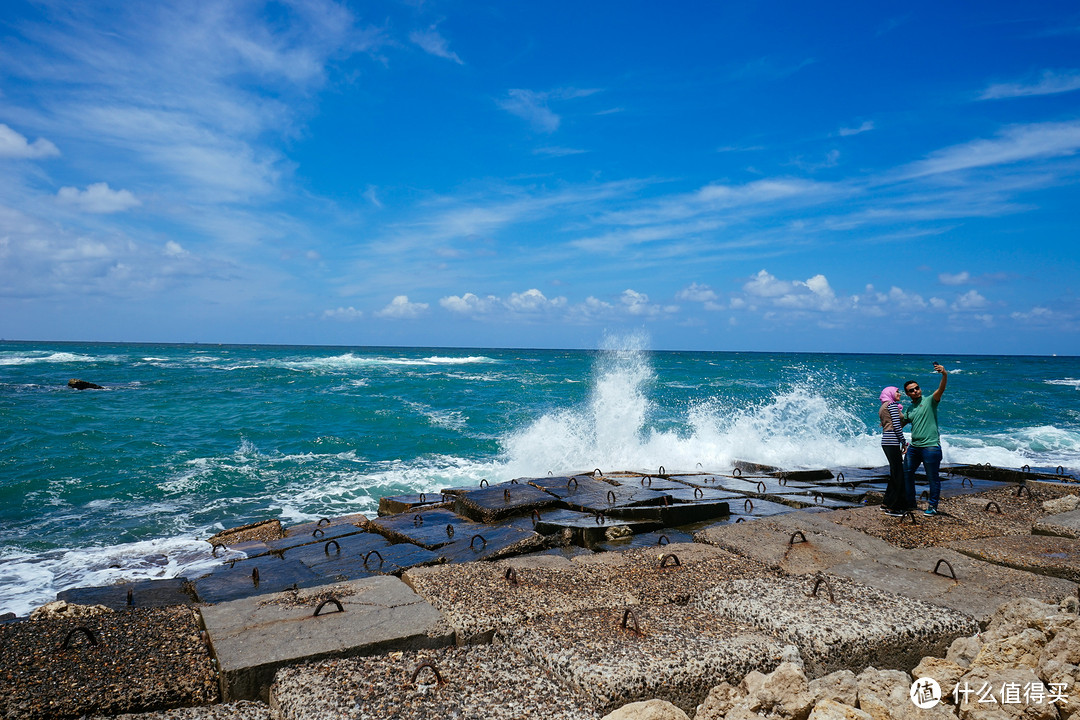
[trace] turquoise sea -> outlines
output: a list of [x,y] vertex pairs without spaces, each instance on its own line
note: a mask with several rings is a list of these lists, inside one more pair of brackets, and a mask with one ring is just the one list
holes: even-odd
[[[0,610],[24,614],[67,587],[200,573],[210,561],[204,539],[221,529],[275,516],[288,524],[355,511],[375,515],[379,497],[526,476],[604,469],[726,470],[736,458],[787,467],[882,466],[877,425],[880,388],[915,378],[930,392],[937,384],[931,361],[940,360],[951,372],[940,414],[946,462],[1073,469],[1080,467],[1080,357],[1039,357],[651,352],[641,337],[614,339],[597,351],[0,342]],[[93,381],[105,389],[76,391],[65,385],[70,377]]]

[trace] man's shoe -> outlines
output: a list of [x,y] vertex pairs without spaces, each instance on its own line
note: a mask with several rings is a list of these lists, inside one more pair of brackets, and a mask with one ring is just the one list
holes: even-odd
[[926,516],[934,516],[938,514],[937,508],[933,507],[929,507],[922,513]]
[[886,515],[893,517],[902,517],[906,514],[903,512],[898,510],[886,509]]

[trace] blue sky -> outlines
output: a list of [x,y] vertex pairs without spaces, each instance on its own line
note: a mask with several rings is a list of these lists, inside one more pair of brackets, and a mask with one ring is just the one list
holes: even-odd
[[0,337],[8,339],[591,348],[608,335],[644,331],[657,349],[1080,354],[1077,230],[1080,226],[1080,7],[1072,2],[887,3],[389,2],[5,2],[0,17]]

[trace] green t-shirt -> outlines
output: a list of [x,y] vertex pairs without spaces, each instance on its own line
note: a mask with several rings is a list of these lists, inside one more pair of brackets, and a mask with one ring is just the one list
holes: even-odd
[[937,417],[937,408],[940,401],[931,396],[928,398],[924,397],[919,403],[906,410],[903,418],[910,421],[912,426],[911,431],[911,445],[918,447],[934,447],[940,445],[940,441]]

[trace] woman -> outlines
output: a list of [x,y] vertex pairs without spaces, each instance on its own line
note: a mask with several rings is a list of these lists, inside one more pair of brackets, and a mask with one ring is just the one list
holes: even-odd
[[879,417],[882,428],[881,447],[889,462],[890,476],[884,498],[883,508],[889,516],[901,517],[907,510],[908,502],[904,483],[903,454],[908,446],[902,431],[901,406],[899,402],[899,389],[893,385],[883,389],[880,395],[881,405],[879,411]]

